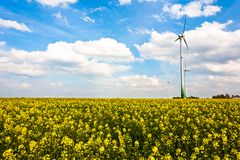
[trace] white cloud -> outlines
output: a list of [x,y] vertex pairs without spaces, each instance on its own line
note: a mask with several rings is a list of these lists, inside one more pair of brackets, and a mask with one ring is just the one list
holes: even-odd
[[[225,63],[202,63],[201,65],[202,68],[203,66],[205,70],[206,69],[212,72],[225,74],[228,75],[238,75],[240,76],[239,72],[240,66],[240,58],[236,60],[230,60]],[[198,68],[200,67],[200,66],[195,67]]]
[[82,18],[83,21],[90,23],[95,23],[95,20],[90,17],[86,15],[83,15]]
[[7,88],[7,91],[5,91],[5,95],[4,94],[0,92],[1,96],[6,96],[6,95],[9,96],[8,94],[12,92],[9,90],[13,90],[17,91],[22,92],[22,90],[26,90],[30,88],[31,88],[32,85],[28,82],[21,79],[22,80],[15,80],[17,79],[11,80],[13,79],[1,77],[0,80],[1,85],[2,83],[1,88],[1,89],[6,88]]
[[0,63],[5,63],[9,62],[9,61],[8,57],[0,57]]
[[79,74],[94,75],[111,76],[113,73],[126,71],[126,70],[130,69],[130,66],[125,64],[134,61],[134,57],[129,49],[124,44],[120,43],[113,39],[107,38],[103,38],[99,40],[83,42],[84,41],[76,41],[75,43],[59,42],[49,44],[45,51],[36,51],[28,52],[28,51],[12,49],[4,52],[1,56],[8,58],[8,62],[4,63],[0,63],[0,72],[6,73],[10,73],[29,76],[38,76],[48,74],[49,72],[64,73]]
[[91,9],[91,13],[97,12],[101,12],[106,10],[108,8],[104,7],[100,6],[102,7],[98,7]]
[[159,0],[137,0],[141,3],[142,2],[157,2]]
[[51,7],[56,7],[61,6],[62,7],[66,7],[70,4],[73,4],[77,2],[79,0],[36,0],[37,2],[43,5]]
[[7,58],[4,54],[4,49],[6,45],[6,42],[4,41],[0,41],[0,63],[7,63],[8,61],[8,56]]
[[147,87],[159,87],[160,85],[159,79],[156,77],[149,77],[145,75],[132,75],[128,76],[124,76],[120,77],[120,79],[124,85],[126,85],[130,87],[139,88],[139,89]]
[[166,21],[165,17],[161,14],[155,14],[150,16],[152,17],[152,18],[159,22],[163,22]]
[[142,35],[149,35],[155,30],[153,29],[149,30],[151,29],[140,28],[136,28],[132,29],[128,27],[127,28],[129,33],[137,34]]
[[[176,53],[178,51],[174,48],[176,48],[179,46],[173,41],[175,40],[177,35],[173,33],[169,32],[159,33],[155,31],[154,30],[151,34],[151,37],[150,42],[147,42],[141,45],[135,45],[135,46],[138,50],[139,51],[142,58],[147,59],[152,59],[167,61],[175,61],[176,57],[177,57]],[[174,50],[175,52],[173,52]]]
[[62,21],[67,25],[69,25],[68,21],[66,17],[62,16],[61,12],[58,12],[52,15],[57,18],[57,19]]
[[118,20],[118,23],[122,23],[128,21],[128,18],[122,18]]
[[[51,44],[48,45],[47,51],[51,53],[53,54],[51,55],[55,56],[54,58],[60,58],[66,59],[66,57],[70,58],[70,61],[77,61],[77,62],[82,59],[82,56],[89,58],[96,61],[112,62],[116,62],[120,61],[127,62],[135,60],[131,52],[126,46],[125,44],[117,42],[116,40],[109,38],[100,38],[102,39],[91,41],[85,41],[87,42],[81,41],[77,41],[74,43],[58,42]],[[62,57],[57,54],[61,53],[64,56]]]
[[33,32],[23,23],[19,23],[15,21],[9,20],[5,20],[1,18],[0,19],[0,29],[1,27],[4,28],[10,28],[25,32]]
[[91,79],[88,83],[93,87],[88,88],[87,92],[92,92],[91,96],[94,95],[100,97],[152,97],[158,97],[165,96],[164,88],[162,83],[161,82],[156,76],[151,76],[141,75],[135,74],[137,75],[128,75],[116,77],[116,76],[105,78],[103,78],[99,77]]
[[119,4],[122,5],[127,5],[132,3],[132,0],[119,0]]
[[190,2],[185,5],[179,4],[169,4],[169,3],[164,5],[163,11],[170,14],[170,16],[174,17],[175,18],[180,18],[185,15],[192,18],[204,16],[205,17],[212,16],[221,11],[221,7],[213,4],[216,1],[214,0],[195,0]]
[[5,41],[0,41],[0,48],[1,48],[5,47],[6,43]]

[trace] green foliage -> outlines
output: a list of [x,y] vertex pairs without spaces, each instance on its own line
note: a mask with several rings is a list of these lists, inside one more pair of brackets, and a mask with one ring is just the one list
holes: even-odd
[[236,159],[240,158],[240,100],[235,99],[223,100],[180,99],[172,100],[148,99],[19,99],[0,99],[0,159]]

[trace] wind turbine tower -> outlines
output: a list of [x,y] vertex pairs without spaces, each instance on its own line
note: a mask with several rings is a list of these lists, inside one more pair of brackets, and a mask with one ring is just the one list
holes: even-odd
[[182,52],[182,42],[184,42],[188,50],[188,48],[189,48],[184,35],[185,31],[186,23],[186,16],[185,16],[183,29],[182,33],[179,34],[177,40],[176,38],[175,42],[178,41],[180,42],[180,71],[181,87],[181,98],[186,98],[186,96],[184,84],[185,80],[184,79],[184,73],[183,62],[184,64],[183,60],[184,58]]

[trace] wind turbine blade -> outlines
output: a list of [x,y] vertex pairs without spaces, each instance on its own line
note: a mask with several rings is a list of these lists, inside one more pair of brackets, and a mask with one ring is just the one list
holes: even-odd
[[188,49],[189,49],[188,45],[186,41],[185,37],[183,37],[184,42],[187,48]]
[[182,34],[184,34],[186,27],[186,14],[185,16],[184,23],[183,30]]
[[180,38],[179,36],[174,42],[178,41]]

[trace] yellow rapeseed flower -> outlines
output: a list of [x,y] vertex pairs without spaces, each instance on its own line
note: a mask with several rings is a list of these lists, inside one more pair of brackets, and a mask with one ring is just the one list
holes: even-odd
[[154,146],[152,149],[152,151],[155,155],[158,151],[158,147]]

